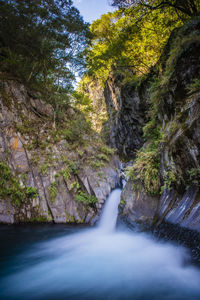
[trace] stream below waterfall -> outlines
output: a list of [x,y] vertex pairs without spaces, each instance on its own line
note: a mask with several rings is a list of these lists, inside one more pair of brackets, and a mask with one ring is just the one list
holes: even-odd
[[53,225],[42,225],[0,226],[0,237],[1,241],[0,252],[0,300],[27,300],[31,299],[70,300],[130,300],[187,300],[200,299],[200,270],[189,264],[188,255],[186,249],[174,244],[156,241],[151,235],[131,231],[127,229],[115,229],[121,190],[116,188],[108,197],[98,226],[94,228],[88,228],[81,226]]

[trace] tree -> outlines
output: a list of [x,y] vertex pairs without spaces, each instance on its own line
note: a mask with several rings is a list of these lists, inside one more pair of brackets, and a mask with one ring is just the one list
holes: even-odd
[[0,0],[0,57],[1,71],[8,73],[27,84],[39,88],[42,92],[46,91],[49,95],[62,92],[63,89],[70,89],[73,76],[73,69],[80,69],[80,59],[83,51],[89,40],[89,32],[88,25],[83,20],[78,11],[72,4],[72,0]]
[[112,0],[111,4],[112,6],[116,6],[120,8],[127,8],[140,5],[141,6],[146,9],[151,10],[167,8],[171,7],[177,11],[187,15],[190,17],[197,16],[200,12],[200,5],[199,0],[149,0],[151,1],[145,0]]
[[110,72],[113,68],[118,72],[122,72],[133,78],[133,73],[136,77],[148,73],[153,65],[157,62],[159,58],[164,45],[173,29],[181,25],[181,21],[177,17],[176,13],[170,10],[162,12],[158,10],[152,11],[152,14],[145,15],[141,18],[141,10],[132,8],[131,13],[129,9],[124,12],[120,10],[102,16],[100,19],[93,22],[90,27],[93,37],[91,45],[88,50],[87,61],[88,75],[105,83],[108,77]]

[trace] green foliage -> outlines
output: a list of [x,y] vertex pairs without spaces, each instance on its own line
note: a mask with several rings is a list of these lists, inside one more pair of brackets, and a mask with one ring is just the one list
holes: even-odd
[[47,223],[48,222],[48,218],[47,220],[46,216],[39,216],[37,217],[30,217],[32,218],[28,219],[28,222],[35,223]]
[[120,205],[124,206],[126,203],[122,198],[120,201]]
[[54,202],[57,195],[57,183],[55,182],[51,182],[49,189],[49,194],[51,203],[55,203]]
[[[171,76],[172,76],[177,64],[178,60],[181,56],[186,50],[190,49],[191,44],[195,42],[195,43],[199,43],[200,41],[199,33],[194,30],[189,34],[185,35],[185,30],[186,32],[188,25],[192,26],[192,22],[189,22],[189,23],[182,27],[181,29],[174,40],[170,47],[170,51],[163,74],[161,79],[160,86],[157,87],[159,88],[166,89],[169,84]],[[193,84],[195,89],[195,86],[198,87],[198,83],[199,82],[194,79],[194,81],[191,85],[191,89]],[[187,88],[190,89],[190,86]]]
[[100,169],[101,168],[105,167],[105,163],[108,163],[110,160],[110,156],[114,154],[115,150],[110,148],[107,146],[102,144],[102,142],[98,145],[96,145],[96,151],[95,156],[93,156],[89,157],[88,162],[93,169],[96,170]]
[[81,186],[80,185],[77,181],[74,181],[72,184],[72,189],[75,188],[78,190],[80,190]]
[[105,101],[103,94],[103,87],[101,86],[101,82],[100,82],[94,78],[92,78],[86,73],[85,73],[80,82],[76,90],[75,105],[79,110],[83,111],[87,115],[87,119],[91,121],[92,128],[96,131],[96,132],[101,133],[102,128],[102,124],[107,121],[108,118],[107,113]]
[[141,9],[143,9],[143,13],[150,13],[155,10],[162,10],[166,11],[172,8],[182,19],[185,15],[191,17],[196,16],[199,14],[200,10],[200,4],[198,0],[167,0],[169,1],[161,0],[152,0],[148,1],[138,0],[133,0],[129,1],[125,0],[112,0],[112,5],[121,8],[131,8],[138,7]]
[[116,150],[105,145],[102,145],[100,149],[100,153],[101,152],[106,155],[109,156],[109,155],[113,155],[115,151]]
[[82,158],[84,154],[84,151],[83,151],[79,149],[77,151],[79,156]]
[[88,41],[89,36],[88,25],[84,22],[77,9],[72,6],[72,0],[57,1],[45,0],[16,0],[8,1],[0,0],[0,16],[1,20],[0,27],[0,57],[1,71],[7,73],[21,81],[32,88],[40,91],[42,97],[47,101],[52,103],[56,111],[59,109],[60,104],[65,104],[69,102],[65,95],[72,87],[72,81],[74,77],[72,70],[80,70],[84,63],[83,52],[84,48]]
[[30,186],[28,187],[26,187],[26,196],[29,198],[36,198],[38,195],[37,188]]
[[31,134],[32,127],[31,129],[30,125],[30,123],[28,127],[27,124],[24,123],[22,124],[16,124],[16,129],[22,134]]
[[91,166],[95,169],[93,170],[98,170],[100,168],[105,167],[105,163],[100,160],[95,160],[91,162],[90,161]]
[[174,169],[170,168],[169,170],[164,173],[164,184],[162,185],[160,193],[164,192],[165,189],[171,190],[171,189],[173,185],[174,184],[178,181],[176,169]]
[[68,167],[66,168],[65,169],[60,171],[60,174],[65,178],[63,179],[68,180],[71,176],[71,171]]
[[87,206],[94,206],[97,201],[98,201],[96,197],[91,195],[89,195],[86,193],[80,190],[79,189],[78,194],[75,195],[75,200],[78,202],[82,203]]
[[188,171],[189,178],[189,182],[190,186],[192,184],[198,186],[200,186],[200,172],[199,168],[193,168],[189,170]]
[[70,121],[66,122],[65,127],[64,129],[60,129],[60,131],[55,133],[58,134],[61,136],[66,139],[66,141],[72,144],[76,142],[78,142],[80,145],[83,140],[83,139],[84,134],[88,134],[91,133],[91,129],[90,122],[89,122],[86,120],[84,115],[80,113],[79,114],[77,113]]
[[41,174],[44,175],[46,174],[48,169],[49,169],[50,165],[48,162],[46,162],[39,167],[39,172],[43,173]]
[[190,95],[200,91],[200,79],[196,78],[192,81],[192,82],[187,88]]
[[149,145],[144,149],[138,151],[137,154],[136,159],[133,165],[133,166],[127,168],[126,174],[128,177],[134,181],[134,186],[136,189],[139,188],[138,182],[139,184],[140,182],[143,186],[145,191],[149,194],[154,195],[159,194],[161,185],[160,178],[160,157],[157,145],[154,144],[156,143],[152,143]]
[[109,162],[110,160],[110,159],[106,154],[102,153],[98,154],[97,153],[97,158],[104,161]]
[[158,138],[160,134],[160,126],[157,125],[156,120],[157,119],[153,118],[148,122],[147,123],[143,128],[143,134],[146,139],[151,138],[155,139],[156,136]]
[[77,90],[75,92],[74,90],[73,96],[75,99],[76,100],[75,105],[80,111],[88,112],[92,112],[93,111],[93,107],[92,102],[90,98],[87,94]]
[[16,206],[19,207],[27,198],[31,198],[32,199],[37,197],[38,196],[37,189],[33,187],[29,187],[23,186],[20,183],[18,178],[13,175],[10,169],[6,163],[2,162],[0,162],[0,198],[3,199],[11,199],[12,203]]
[[79,167],[79,163],[77,162],[72,161],[67,159],[66,158],[64,162],[66,166],[65,169],[60,171],[60,174],[65,178],[63,179],[68,180],[71,176],[71,174],[76,175],[78,174]]
[[99,78],[103,85],[104,85],[111,71],[115,71],[123,72],[128,69],[132,76],[145,74],[149,72],[151,67],[158,61],[162,50],[170,34],[174,28],[180,26],[181,22],[174,11],[170,10],[163,12],[155,10],[151,12],[151,14],[146,15],[141,7],[139,6],[131,10],[120,10],[104,15],[100,19],[93,22],[90,28],[93,35],[92,45],[88,50],[88,55],[87,59],[88,67],[88,75],[91,76],[92,80]]

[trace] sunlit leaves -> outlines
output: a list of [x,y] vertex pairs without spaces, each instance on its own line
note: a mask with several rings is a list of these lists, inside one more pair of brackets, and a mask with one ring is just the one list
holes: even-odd
[[113,66],[117,69],[130,68],[135,74],[140,75],[147,73],[159,58],[163,47],[173,29],[182,23],[172,9],[163,12],[156,10],[146,16],[138,5],[135,9],[119,10],[115,12],[104,15],[98,20],[92,23],[90,28],[93,35],[92,45],[88,50],[88,55],[87,59],[88,67],[88,74],[99,79],[104,83],[108,77],[110,71]]

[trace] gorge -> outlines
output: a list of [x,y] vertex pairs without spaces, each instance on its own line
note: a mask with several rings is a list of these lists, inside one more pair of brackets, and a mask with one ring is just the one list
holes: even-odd
[[[153,0],[149,1],[111,1],[117,11],[103,15],[89,26],[83,19],[70,0],[58,1],[36,1],[14,0],[0,2],[0,124],[0,237],[1,241],[0,256],[0,299],[16,300],[21,299],[116,299],[195,300],[200,298],[200,246],[200,29],[200,1]],[[77,74],[82,76],[78,85],[73,81]]]

